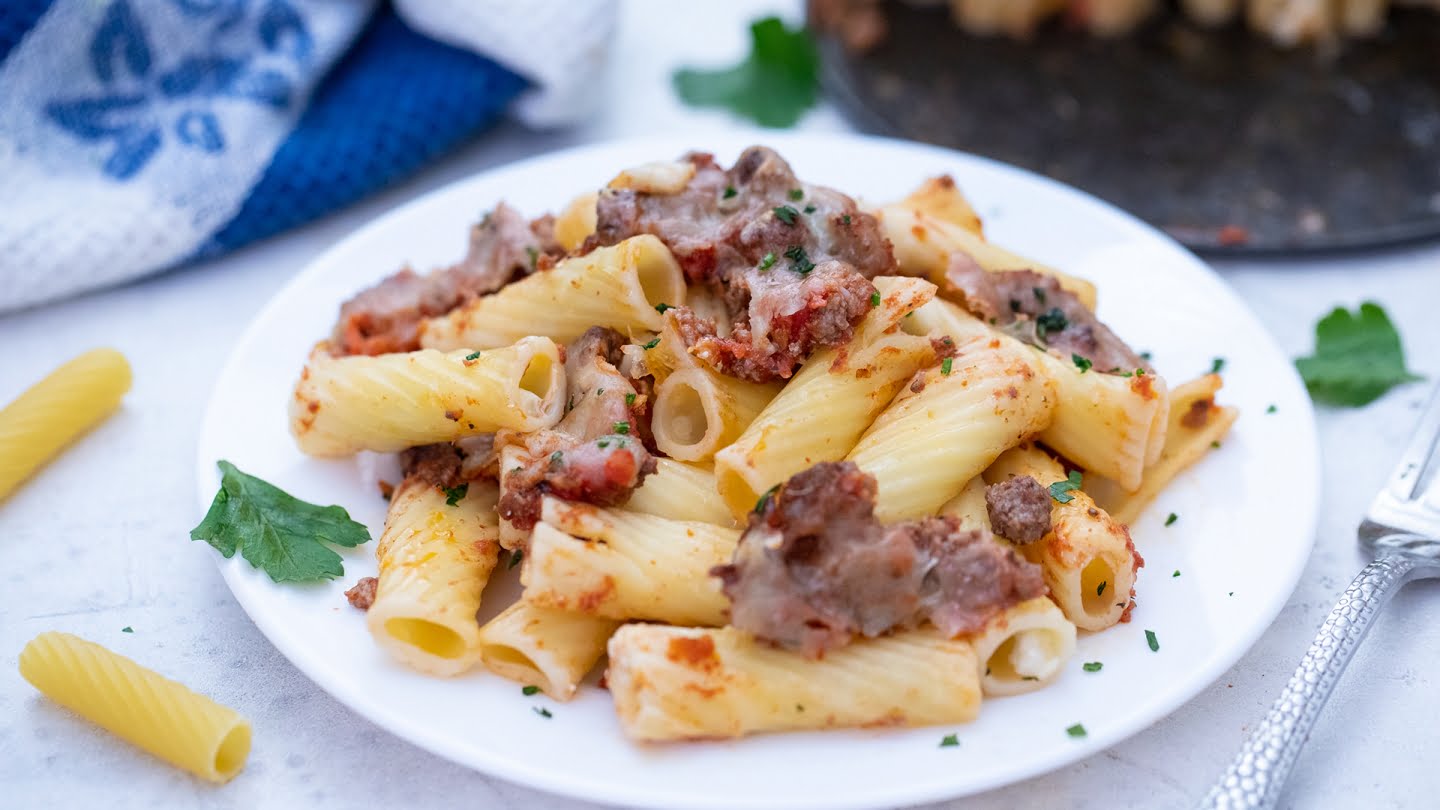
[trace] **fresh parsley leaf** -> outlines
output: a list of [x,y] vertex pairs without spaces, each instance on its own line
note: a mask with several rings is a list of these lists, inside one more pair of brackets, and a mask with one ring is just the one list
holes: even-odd
[[1068,475],[1067,479],[1063,481],[1052,483],[1048,488],[1051,497],[1056,501],[1063,504],[1070,503],[1074,498],[1072,492],[1079,489],[1082,485],[1083,481],[1082,473],[1078,470],[1072,470]]
[[842,220],[843,224],[847,226],[851,224],[851,215],[847,214],[842,216]]
[[1176,569],[1172,574],[1172,578],[1180,577],[1181,573],[1179,569]]
[[666,303],[660,303],[655,306],[656,311],[662,314],[669,309],[673,309],[674,307]]
[[1067,728],[1066,731],[1067,735],[1073,738],[1083,738],[1087,736],[1087,732],[1083,724],[1077,723]]
[[768,271],[773,266],[776,261],[776,255],[772,252],[767,252],[759,264],[759,269],[761,272]]
[[1211,442],[1210,448],[1214,449],[1220,449],[1222,445],[1219,440],[1215,440]]
[[537,685],[527,685],[522,688],[522,694],[526,696],[532,696],[536,694],[541,690]]
[[942,748],[947,747],[958,747],[960,743],[956,734],[944,735],[938,746]]
[[794,125],[817,98],[818,54],[814,43],[804,27],[790,29],[776,16],[754,21],[750,26],[751,48],[749,56],[735,67],[711,71],[688,68],[674,72],[673,85],[683,101],[692,106],[724,107],[763,126],[784,128]]
[[1315,353],[1295,360],[1296,365],[1313,399],[1326,404],[1355,407],[1370,403],[1398,384],[1421,379],[1406,368],[1399,336],[1383,308],[1368,300],[1354,313],[1338,306],[1315,325]]
[[1147,643],[1152,652],[1158,652],[1159,648],[1159,643],[1155,632],[1151,630],[1145,630],[1145,635]]
[[784,255],[793,261],[792,269],[799,274],[803,276],[814,270],[816,265],[810,260],[803,246],[797,245],[792,245],[785,251]]
[[352,520],[344,509],[338,506],[321,507],[298,499],[262,480],[244,473],[227,461],[216,462],[222,474],[221,486],[206,516],[190,533],[191,540],[204,540],[228,559],[238,550],[253,567],[263,570],[276,582],[293,581],[300,582],[335,578],[343,575],[342,559],[326,543],[347,547],[354,547],[369,541],[370,537],[364,525]]
[[796,201],[803,199],[804,193],[802,189],[796,188],[788,191],[788,195],[789,199]]
[[613,433],[623,435],[629,434],[630,430],[630,424],[626,421],[617,421],[612,426]]
[[478,359],[481,355],[481,351],[476,351],[467,355],[462,359],[466,362],[472,362]]
[[1061,309],[1056,306],[1036,318],[1035,322],[1036,332],[1039,338],[1044,339],[1048,334],[1061,332],[1068,327],[1068,320]]
[[532,707],[533,711],[540,716],[548,719],[553,716],[549,710],[543,707]]
[[529,260],[529,266],[532,271],[537,270],[537,265],[539,253],[535,247],[531,246],[527,246],[525,249]]
[[738,193],[734,186],[726,186],[722,195],[722,199],[730,199],[736,196]]
[[808,215],[816,212],[817,208],[814,204],[808,204],[803,208],[803,212]]
[[941,375],[947,376],[951,373],[953,366],[953,358],[947,357],[943,359],[941,366]]
[[122,628],[121,632],[126,633],[134,633],[132,626],[127,626]]
[[762,513],[781,485],[777,484],[765,492],[758,498],[753,511],[757,513]]
[[1272,403],[1267,407],[1266,412],[1268,414],[1275,414],[1278,410],[1278,406]]
[[660,343],[660,338],[657,336],[642,346],[643,349],[648,350],[655,348]]
[[1093,363],[1090,359],[1076,353],[1072,353],[1072,362],[1080,371],[1080,373],[1085,373],[1093,367]]
[[799,212],[793,207],[786,205],[782,205],[772,209],[775,216],[787,225],[795,225]]
[[1212,361],[1212,366],[1210,372],[1212,374],[1220,373],[1225,366],[1226,362],[1226,359],[1222,357],[1215,357]]
[[877,291],[872,293],[870,299],[870,303],[873,308],[879,307],[882,299],[880,293]]
[[512,569],[520,564],[523,559],[523,550],[516,549],[510,556],[507,566],[507,570]]
[[1168,527],[1174,524],[1178,519],[1178,514],[1171,512],[1167,517],[1164,523],[1164,526]]
[[1098,661],[1088,662],[1084,663],[1082,668],[1086,672],[1092,673],[1101,671],[1103,667],[1103,663]]
[[449,506],[457,506],[460,501],[465,497],[468,491],[468,483],[463,483],[459,485],[451,488],[445,488],[444,491],[446,495],[446,504]]
[[1102,581],[1097,587],[1096,591],[1097,597],[1103,595],[1103,593],[1106,588],[1108,581]]
[[631,392],[625,394],[624,401],[627,406],[633,406],[637,398],[637,393]]

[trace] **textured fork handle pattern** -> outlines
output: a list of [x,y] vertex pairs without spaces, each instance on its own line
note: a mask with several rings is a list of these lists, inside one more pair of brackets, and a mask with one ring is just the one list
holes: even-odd
[[1201,810],[1261,810],[1275,807],[1283,785],[1332,690],[1382,608],[1399,587],[1432,563],[1403,555],[1389,555],[1372,561],[1352,582],[1320,628],[1319,633],[1277,701],[1202,803]]

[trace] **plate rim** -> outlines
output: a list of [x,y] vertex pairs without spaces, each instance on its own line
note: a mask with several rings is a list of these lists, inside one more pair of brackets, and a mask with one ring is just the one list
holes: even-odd
[[[648,144],[671,149],[681,141],[715,147],[745,141],[775,145],[781,152],[819,143],[830,148],[893,148],[922,152],[952,164],[970,162],[1040,184],[1126,228],[1160,242],[1211,279],[1218,295],[1262,334],[1278,357],[1287,354],[1243,299],[1213,267],[1169,235],[1097,196],[1030,170],[971,153],[925,143],[860,133],[832,132],[783,132],[739,129],[684,132],[607,139],[551,151],[487,167],[424,192],[376,215],[311,258],[257,310],[233,345],[207,399],[196,444],[198,509],[203,516],[220,481],[209,449],[220,391],[243,349],[252,344],[270,313],[334,254],[385,229],[390,219],[495,172],[518,172],[548,162]],[[1276,383],[1304,407],[1287,415],[1298,420],[1307,457],[1296,459],[1296,467],[1311,467],[1312,486],[1297,489],[1307,498],[1303,511],[1304,554],[1296,554],[1278,581],[1282,582],[1254,612],[1265,620],[1249,624],[1231,656],[1220,656],[1189,681],[1172,707],[1155,716],[1138,715],[1123,724],[1107,725],[1067,752],[957,786],[942,779],[905,785],[888,784],[874,791],[779,802],[689,794],[682,806],[707,810],[782,807],[798,810],[853,810],[940,801],[978,794],[1035,778],[1097,755],[1174,714],[1245,658],[1276,620],[1293,593],[1315,549],[1322,467],[1314,407],[1293,365],[1287,363],[1288,373]],[[301,645],[270,611],[253,604],[248,589],[237,582],[244,573],[238,556],[228,559],[209,549],[229,590],[254,625],[283,656],[321,690],[384,732],[474,772],[556,795],[603,805],[667,808],[680,807],[673,793],[628,783],[565,775],[565,771],[525,760],[456,749],[447,737],[409,720],[393,703],[377,701],[329,678],[328,673],[291,649]]]

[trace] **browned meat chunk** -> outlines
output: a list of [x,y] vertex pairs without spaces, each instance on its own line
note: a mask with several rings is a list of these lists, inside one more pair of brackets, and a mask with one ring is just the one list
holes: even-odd
[[587,245],[611,245],[642,232],[656,235],[668,245],[692,283],[717,285],[727,306],[731,329],[729,335],[721,337],[717,325],[696,317],[690,332],[698,355],[722,372],[753,381],[767,381],[789,377],[797,364],[816,349],[847,341],[875,289],[868,279],[896,271],[891,247],[874,217],[860,211],[854,200],[832,189],[801,183],[781,156],[764,147],[751,147],[729,171],[718,166],[710,154],[686,155],[696,172],[684,189],[676,193],[653,193],[627,189],[604,189],[597,202],[597,228]]
[[988,515],[995,533],[1005,539],[1018,544],[1028,544],[1041,538],[1051,530],[1051,512],[1052,500],[1046,488],[1029,475],[1013,477],[1005,481],[986,487],[985,494]]
[[626,338],[613,330],[594,327],[566,349],[567,396],[570,410],[555,428],[526,435],[502,434],[497,441],[523,446],[528,463],[502,473],[498,511],[503,518],[520,530],[529,530],[539,521],[541,500],[545,494],[603,506],[623,505],[634,490],[657,465],[639,437],[640,422],[636,413],[638,396],[632,382],[616,369]]
[[452,444],[433,444],[409,449],[402,452],[400,458],[402,471],[406,480],[417,479],[437,488],[446,489],[456,487],[466,479],[462,475],[462,469],[465,459],[463,452]]
[[946,273],[946,281],[951,289],[960,292],[969,311],[1028,343],[1053,352],[1068,360],[1074,355],[1090,360],[1096,372],[1132,372],[1141,368],[1149,370],[1149,366],[1070,292],[1063,289],[1055,277],[1028,270],[986,271],[964,254],[955,254]]
[[516,276],[534,271],[541,258],[560,252],[553,238],[553,219],[542,218],[529,225],[515,209],[502,202],[472,229],[467,255],[459,264],[421,276],[407,268],[344,302],[331,341],[331,351],[338,355],[371,355],[419,349],[418,328],[423,319],[443,315],[468,300],[498,290]]
[[928,619],[947,634],[974,632],[1006,607],[1046,592],[1038,567],[978,531],[962,530],[954,517],[930,517],[884,526],[874,517],[876,481],[851,462],[824,462],[798,474],[756,506],[730,564],[713,569],[731,603],[730,623],[774,643],[814,657],[847,643],[856,635],[872,637]]
[[346,590],[345,595],[349,603],[356,608],[367,611],[371,608],[375,599],[378,582],[377,577],[363,577],[352,587]]

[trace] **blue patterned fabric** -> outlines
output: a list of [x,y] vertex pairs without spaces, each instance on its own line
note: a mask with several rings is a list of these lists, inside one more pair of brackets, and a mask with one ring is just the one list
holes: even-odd
[[32,303],[216,255],[313,219],[393,182],[484,129],[528,86],[517,74],[477,53],[437,42],[408,28],[389,7],[366,0],[0,0],[0,309]]

